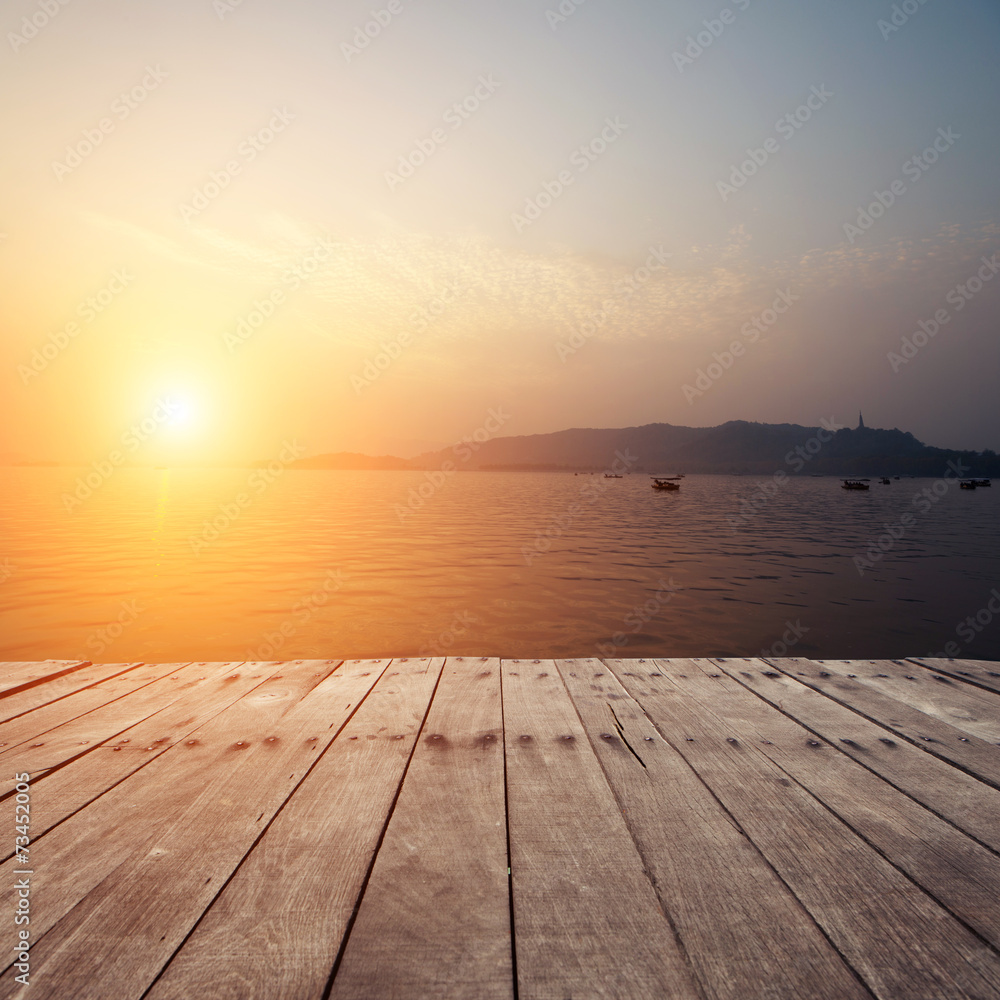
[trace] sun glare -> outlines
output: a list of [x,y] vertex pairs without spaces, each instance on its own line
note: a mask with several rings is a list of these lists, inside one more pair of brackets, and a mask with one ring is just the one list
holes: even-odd
[[192,427],[196,421],[196,409],[189,398],[183,396],[176,395],[168,397],[169,416],[165,420],[167,426],[178,429]]

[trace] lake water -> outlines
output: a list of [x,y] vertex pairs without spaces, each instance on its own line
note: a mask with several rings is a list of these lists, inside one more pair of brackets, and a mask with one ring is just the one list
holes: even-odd
[[[469,473],[281,471],[120,469],[82,501],[69,503],[83,468],[0,468],[0,660],[83,658],[97,662],[379,657],[435,653],[541,657],[597,655],[662,656],[787,654],[826,658],[894,657],[949,652],[967,658],[1000,659],[1000,599],[999,489],[960,490],[954,480],[905,479],[851,493],[831,478],[795,478],[778,485],[750,477],[688,476],[677,494],[654,492],[646,475],[607,480],[599,476],[535,473]],[[763,500],[758,482],[773,486]]]

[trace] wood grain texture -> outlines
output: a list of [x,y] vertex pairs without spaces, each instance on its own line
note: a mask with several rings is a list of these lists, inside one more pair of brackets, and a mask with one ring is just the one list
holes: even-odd
[[791,658],[785,659],[766,658],[766,662],[776,669],[786,673],[906,739],[912,743],[1000,789],[1000,752],[995,745],[885,694],[850,676],[857,673],[858,664],[845,666],[843,661],[811,661]]
[[[188,812],[193,801],[231,775],[235,758],[270,735],[269,730],[320,682],[315,673],[334,669],[325,664],[308,671],[276,673],[180,742],[158,756],[41,837],[34,845],[34,855],[45,859],[33,878],[32,928],[36,937],[46,933],[113,871],[134,856],[144,857],[157,837],[177,823],[177,817]],[[139,746],[115,756],[132,754],[139,758],[155,751]],[[15,863],[7,861],[0,868],[9,885]],[[196,821],[192,831],[209,840],[211,831]],[[43,801],[42,782],[33,797],[32,812]],[[4,954],[2,964],[7,967],[11,958]]]
[[317,1000],[322,997],[412,751],[443,662],[411,659],[393,663],[267,830],[150,991],[148,1000],[186,1000],[203,992],[205,983],[212,983],[212,1000]]
[[656,1000],[703,997],[667,919],[553,661],[509,660],[502,664],[509,825],[519,997],[523,1000],[559,1000],[583,998]]
[[[647,660],[504,661],[459,658],[442,660],[308,661],[232,664],[0,664],[0,699],[18,712],[0,727],[8,778],[0,790],[0,822],[14,832],[12,774],[31,772],[31,986],[12,983],[14,922],[1,934],[0,998],[298,1000],[440,997],[559,1000],[661,998],[712,1000],[993,1000],[1000,995],[1000,749],[986,738],[997,719],[996,664],[969,661]],[[0,865],[0,879],[14,885],[12,857]]]
[[990,661],[958,660],[935,658],[907,657],[906,661],[922,667],[932,672],[953,678],[1000,694],[1000,663]]
[[445,667],[365,892],[330,994],[331,1000],[424,1000],[513,1000],[512,948],[508,888],[502,717],[499,660],[455,658]]
[[[184,664],[164,664],[162,672],[156,665],[145,665],[95,687],[93,702],[97,705],[50,728],[43,728],[44,708],[0,726],[0,765],[16,756],[20,770],[30,772],[34,781],[44,772],[95,746],[176,700],[196,680],[187,680]],[[47,705],[53,720],[65,719],[68,711],[80,711],[88,707],[75,703]],[[198,668],[203,674],[206,668]]]
[[[110,701],[114,697],[108,684],[109,679],[126,677],[140,671],[143,677],[158,676],[165,672],[159,668],[167,665],[128,663],[91,665],[67,672],[13,692],[0,700],[1,743],[11,744],[11,735],[27,731],[37,736],[53,726],[49,719],[58,720],[54,725],[88,711],[103,698]],[[29,720],[26,715],[33,712],[39,713]]]
[[17,691],[91,665],[91,660],[48,660],[46,661],[16,661],[0,663],[0,698],[4,698]]
[[[32,772],[35,767],[50,764],[54,757],[72,748],[72,732],[90,735],[89,747],[109,727],[126,726],[57,770],[42,772],[35,785],[38,792],[33,803],[33,836],[38,837],[158,757],[169,748],[191,736],[194,731],[282,669],[280,663],[250,665],[216,663],[191,665],[189,679],[184,682],[177,698],[151,714],[148,702],[142,720],[130,725],[131,709],[117,701],[90,715],[44,734],[37,748],[24,743],[6,758],[9,765]],[[175,694],[172,686],[167,689],[171,697]],[[59,735],[65,727],[70,734]]]
[[[29,987],[33,999],[51,1000],[71,996],[80,1000],[97,1000],[110,996],[123,1000],[141,997],[274,815],[334,737],[352,709],[374,683],[382,669],[348,670],[313,684],[264,730],[250,724],[226,747],[227,759],[199,786],[188,785],[189,801],[153,831],[152,837],[120,863],[58,922],[55,934],[47,935],[32,949],[32,966],[38,981]],[[0,980],[0,997],[15,996],[24,988],[14,982],[11,969]],[[136,778],[148,781],[155,764],[143,769]],[[160,758],[183,757],[175,746]],[[289,669],[289,681],[297,674]]]
[[828,937],[876,996],[885,1000],[907,997],[933,997],[937,1000],[973,1000],[1000,993],[1000,956],[875,851],[760,751],[753,741],[743,741],[711,709],[685,695],[683,680],[701,671],[696,662],[683,660],[658,661],[620,673],[623,684],[643,707],[662,734],[681,753],[825,931]]
[[1000,791],[914,745],[788,674],[777,671],[762,659],[730,659],[716,662],[718,667],[755,693],[760,698],[794,719],[814,735],[834,745],[857,762],[996,852],[1000,852]]
[[822,661],[828,670],[831,665],[841,674],[854,673],[859,681],[925,714],[938,719],[964,732],[996,745],[1000,742],[1000,695],[981,689],[977,690],[959,680],[953,680],[944,674],[918,669],[906,662],[879,660],[854,663],[847,661]]
[[801,997],[811,1000],[859,1000],[870,996],[806,910],[683,759],[660,734],[610,670],[597,659],[559,661],[557,665],[610,784],[665,910],[670,914],[705,995],[714,1000],[778,1000]]
[[[671,676],[688,697],[710,710],[740,739],[750,741],[797,783],[813,795],[877,851],[995,947],[1000,947],[1000,857],[892,786],[841,751],[842,741],[818,741],[810,731],[778,712],[728,674],[740,672],[738,662],[697,660],[701,674],[690,673],[685,680]],[[709,677],[722,669],[723,677]]]

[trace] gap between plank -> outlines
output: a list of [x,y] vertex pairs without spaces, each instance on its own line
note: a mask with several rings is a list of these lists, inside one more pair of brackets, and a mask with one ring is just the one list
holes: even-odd
[[[763,862],[798,903],[803,913],[810,919],[862,988],[875,1000],[879,1000],[878,996],[848,959],[798,895],[757,845],[707,782],[681,751],[668,737],[639,701],[633,697],[633,699],[651,724],[665,742],[671,747],[709,793],[733,825],[758,854]],[[608,666],[609,671],[614,675],[614,671]],[[631,698],[631,692],[625,689]]]
[[[72,812],[60,819],[42,833],[39,838],[44,837],[94,802],[101,798],[143,769],[172,747],[183,740],[183,735],[178,741],[162,748],[156,753],[144,759],[143,763],[134,770],[125,775],[80,806]],[[208,724],[224,712],[231,708],[234,702],[223,707],[213,715],[205,719],[201,722],[193,729],[184,734],[186,736]],[[272,679],[274,675],[270,675],[260,681],[260,683],[249,689],[241,695],[241,699],[251,693],[263,684]],[[46,771],[43,777],[55,772],[65,765],[59,765]],[[119,732],[124,732],[149,720],[145,719],[139,721]],[[96,750],[106,746],[108,741],[106,740],[91,749]],[[0,860],[0,864],[4,863],[15,855],[12,854]],[[163,708],[147,718],[152,718],[160,712],[166,710]],[[10,965],[0,968],[1,973]],[[85,754],[82,754],[74,760],[80,759]],[[108,738],[113,740],[113,736]],[[339,669],[339,666],[333,669]],[[167,709],[172,706],[166,706]],[[280,669],[280,665],[276,671]],[[119,733],[114,735],[121,735]]]
[[[382,678],[393,661],[389,660],[378,677],[333,735],[324,749],[305,771],[300,779],[291,789],[230,874],[222,883],[215,894],[184,937],[139,998],[143,1000],[152,990],[209,912],[216,901],[239,872],[251,854],[277,819],[293,795],[325,756],[336,739],[353,718]],[[310,694],[315,689],[310,689],[302,700]],[[344,665],[342,660],[336,670]],[[331,671],[328,677],[336,671]]]
[[[884,723],[816,686],[808,683],[808,679],[801,679],[774,663],[772,659],[760,658],[762,662],[781,671],[781,673],[829,699],[879,727],[912,745],[988,786],[1000,791],[1000,785],[984,776],[977,773],[960,763],[936,752],[929,743],[918,742],[907,734]],[[939,718],[937,721],[945,725],[950,725]],[[890,699],[898,702],[900,699]],[[913,711],[920,712],[919,708]],[[982,740],[988,745],[988,741]]]
[[[726,675],[750,692],[770,708],[778,712],[803,729],[841,753],[879,779],[965,836],[994,855],[1000,857],[1000,851],[984,842],[930,805],[922,801],[867,764],[843,750],[842,748],[830,742],[828,738],[786,710],[778,703],[770,701],[755,689],[745,683],[727,670]],[[711,661],[720,663],[721,669],[726,670],[721,664],[727,664],[732,662],[728,659]],[[954,766],[951,761],[941,760],[945,765]],[[861,713],[855,713],[863,718],[869,719]],[[814,688],[809,688],[820,694],[824,694]],[[841,704],[834,699],[830,699],[837,704]],[[844,709],[850,707],[843,704]],[[897,732],[890,729],[886,731]]]
[[[701,997],[706,997],[704,986],[698,976],[685,944],[665,901],[661,896],[653,875],[653,870],[634,833],[628,813],[609,778],[603,762],[597,752],[591,734],[563,677],[559,662],[569,662],[556,660],[555,664],[560,679],[579,722],[587,737],[612,796],[620,811],[630,839],[642,863],[643,873],[647,879],[673,936],[675,943],[688,971],[690,980]],[[602,660],[598,660],[602,666],[629,697],[645,713],[641,706],[624,687],[612,669]]]
[[383,843],[411,763],[422,733],[447,662],[446,658],[440,667],[439,673],[412,745],[411,750],[370,860],[368,868],[362,883],[351,914],[345,926],[343,936],[326,985],[321,996],[321,1000],[329,1000],[336,976],[342,963],[343,958],[379,853]]
[[503,661],[498,658],[498,672],[500,687],[501,713],[501,731],[503,750],[504,798],[506,844],[508,867],[508,896],[513,986],[513,1000],[519,1000],[519,982],[518,978],[515,921],[515,915],[510,828],[509,791],[507,760],[506,725],[504,706]]
[[999,953],[997,948],[976,929],[957,914],[930,889],[920,883],[908,872],[898,864],[884,851],[831,806],[789,772],[778,762],[768,758],[792,782],[833,816],[901,875],[919,891],[931,899],[993,953]]

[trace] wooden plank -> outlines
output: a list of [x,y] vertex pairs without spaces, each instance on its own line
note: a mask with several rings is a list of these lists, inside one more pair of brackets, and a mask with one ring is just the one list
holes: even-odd
[[1000,857],[863,767],[839,749],[842,744],[817,741],[813,734],[763,701],[728,674],[736,668],[725,661],[694,660],[701,671],[681,679],[672,673],[671,680],[690,698],[717,717],[739,739],[749,741],[910,878],[995,947],[1000,947]]
[[[114,700],[39,734],[24,735],[22,743],[9,742],[0,752],[0,771],[10,762],[19,771],[30,773],[34,782],[47,771],[92,750],[114,736],[174,702],[192,687],[204,683],[197,675],[220,672],[231,665],[217,664],[186,671],[186,664],[163,664],[167,671],[158,678],[152,670],[152,680],[140,686],[136,685]],[[131,679],[140,676],[134,671],[114,680]],[[33,713],[21,721],[30,723]]]
[[[314,675],[334,668],[307,662],[302,670],[278,672],[164,752],[35,841],[33,856],[44,855],[45,863],[34,874],[31,926],[36,938],[49,930],[111,872],[132,856],[144,857],[150,843],[190,808],[192,801],[232,773],[233,759],[246,753],[252,745],[273,735],[267,731],[308,694],[321,680]],[[42,782],[38,789],[80,764],[101,758],[90,754]],[[148,751],[142,746],[115,754],[110,748],[102,753],[122,757],[133,755],[142,760]],[[11,884],[13,868],[19,867],[12,859],[0,865],[1,877]],[[32,813],[45,808],[46,795],[32,794]],[[196,824],[194,828],[207,837],[207,827]],[[4,956],[3,966],[7,966],[10,956]]]
[[0,698],[6,697],[29,686],[33,686],[91,665],[90,660],[46,660],[44,661],[16,661],[0,663]]
[[[716,1000],[760,1000],[779,997],[836,1000],[871,997],[807,912],[679,754],[662,737],[609,669],[596,659],[561,660],[557,664],[662,903],[672,919],[706,997]],[[617,661],[618,669],[628,669],[628,661]]]
[[[250,717],[235,735],[241,738],[227,747],[228,760],[207,779],[188,787],[189,799],[160,825],[145,821],[153,836],[139,839],[141,849],[131,852],[32,949],[32,998],[56,998],[138,1000],[280,808],[382,672],[363,662],[326,678],[288,706],[288,711],[265,727]],[[19,991],[11,968],[0,980],[0,997],[12,996]],[[151,784],[156,761],[127,782]],[[174,747],[159,759],[165,762],[186,757]]]
[[933,997],[937,1000],[976,1000],[1000,994],[1000,956],[875,851],[749,742],[735,737],[730,727],[686,695],[665,673],[693,675],[700,668],[690,660],[656,661],[621,671],[619,678],[664,736],[681,753],[800,900],[872,992],[882,1000],[910,997]]
[[793,718],[817,737],[837,746],[843,753],[989,847],[1000,853],[1000,791],[904,740],[896,740],[882,727],[787,674],[776,671],[761,659],[728,659],[715,661],[719,667],[773,706]]
[[995,745],[1000,741],[1000,695],[953,680],[945,675],[915,668],[912,664],[888,660],[862,661],[823,660],[824,668],[845,676],[849,673],[854,674],[856,680],[945,723]]
[[[36,735],[46,730],[38,728],[41,724],[37,721],[21,723],[24,715],[48,705],[58,705],[51,714],[61,721],[81,713],[69,705],[61,704],[68,699],[90,693],[90,702],[85,698],[84,703],[93,704],[95,688],[114,678],[147,666],[155,669],[156,665],[145,665],[141,663],[116,663],[112,664],[91,664],[81,669],[63,673],[38,683],[17,690],[0,700],[0,723],[16,722],[13,731],[20,733],[26,726],[33,730],[30,735]],[[5,733],[10,733],[12,726],[5,727]],[[8,735],[3,735],[2,740],[8,740]]]
[[502,670],[509,829],[518,989],[521,1000],[564,1000],[568,997],[643,1000],[700,997],[700,991],[654,891],[610,789],[553,661],[504,660]]
[[[105,717],[127,712],[125,699],[159,680],[177,672],[179,665],[144,663],[32,710],[0,724],[0,759],[18,759],[18,771],[29,771],[36,777],[38,772],[59,762],[58,731],[69,726],[78,726],[86,731],[88,717],[104,708]],[[37,768],[28,763],[38,760],[53,760],[47,767]]]
[[901,702],[851,677],[856,669],[845,669],[838,664],[794,658],[780,659],[766,658],[765,662],[775,669],[788,674],[925,750],[1000,789],[1000,751],[992,744]]
[[907,661],[918,665],[934,673],[954,678],[1000,694],[1000,663],[989,661],[959,660],[935,658],[907,657]]
[[317,1000],[322,997],[405,771],[443,662],[439,660],[395,660],[333,743],[293,795],[152,988],[145,1000],[183,1000],[204,993],[205,983],[212,983],[212,1000]]
[[448,659],[334,980],[330,1000],[425,1000],[512,1000],[514,994],[505,805],[503,739],[499,660],[459,658]]
[[[100,742],[92,750],[55,771],[42,773],[33,805],[32,832],[34,837],[40,836],[175,745],[272,675],[280,672],[282,665],[278,662],[250,664],[192,664],[194,688],[187,687],[181,698]],[[61,744],[55,729],[38,748],[18,748],[8,760],[10,768],[32,771],[32,765],[48,763],[52,756],[32,757],[51,753],[50,739],[57,754]],[[12,855],[4,851],[3,861]],[[328,670],[338,661],[329,661]],[[78,722],[83,728],[87,717]]]

